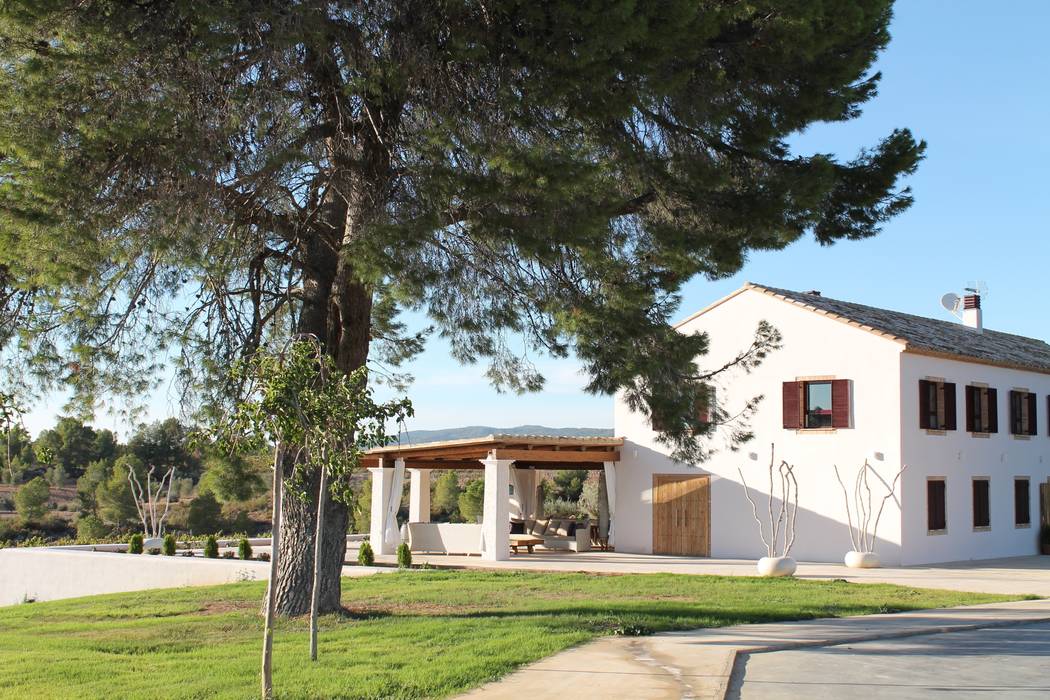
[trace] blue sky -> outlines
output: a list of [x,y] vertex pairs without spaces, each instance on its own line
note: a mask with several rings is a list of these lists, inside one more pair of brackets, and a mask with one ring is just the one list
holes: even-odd
[[[697,279],[685,286],[681,318],[750,281],[793,289],[819,289],[828,296],[940,318],[950,318],[938,303],[943,292],[958,291],[970,280],[984,280],[990,292],[983,301],[986,327],[1046,339],[1050,314],[1045,307],[1050,246],[1050,202],[1047,167],[1050,160],[1050,91],[1046,89],[1050,60],[1044,32],[1050,18],[1050,3],[1035,0],[1000,3],[953,0],[906,0],[897,4],[891,43],[876,67],[884,74],[879,94],[859,119],[843,124],[819,125],[794,140],[799,153],[828,152],[846,160],[898,127],[908,127],[928,143],[927,158],[909,181],[917,201],[908,212],[889,223],[877,238],[823,248],[806,239],[781,252],[753,255],[739,275],[715,282]],[[527,423],[557,426],[611,427],[612,399],[584,395],[577,364],[570,360],[538,362],[549,380],[546,391],[526,396],[499,395],[486,384],[483,367],[462,367],[449,358],[447,346],[435,339],[409,369],[418,379],[409,392],[417,411],[408,428],[425,429],[480,424],[504,427]],[[54,396],[35,407],[25,421],[32,433],[51,424],[61,408],[62,397]],[[161,387],[148,404],[153,418],[178,413],[167,390]],[[109,416],[99,415],[96,425],[124,430],[125,426]]]

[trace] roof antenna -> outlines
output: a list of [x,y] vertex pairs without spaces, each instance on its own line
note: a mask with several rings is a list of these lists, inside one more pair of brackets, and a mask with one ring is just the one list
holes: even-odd
[[980,280],[976,280],[972,281],[968,281],[964,291],[983,297],[988,295],[989,291],[986,283]]

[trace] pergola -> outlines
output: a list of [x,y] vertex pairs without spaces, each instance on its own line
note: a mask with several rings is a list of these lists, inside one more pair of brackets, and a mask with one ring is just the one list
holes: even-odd
[[489,560],[509,559],[509,524],[512,513],[523,518],[536,514],[536,469],[584,469],[603,470],[608,496],[609,541],[613,536],[612,521],[615,505],[615,466],[619,459],[623,438],[530,436],[496,434],[477,438],[407,445],[399,444],[373,450],[366,455],[364,463],[372,475],[371,543],[377,554],[391,554],[400,540],[396,522],[406,468],[411,478],[409,522],[425,523],[430,521],[430,474],[433,469],[484,470],[485,487],[480,549],[482,557]]

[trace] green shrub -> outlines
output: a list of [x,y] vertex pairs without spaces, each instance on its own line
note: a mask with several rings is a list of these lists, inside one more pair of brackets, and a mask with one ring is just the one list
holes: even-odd
[[221,510],[221,506],[217,499],[210,493],[205,493],[192,500],[189,505],[187,516],[187,525],[190,531],[198,535],[209,532],[216,532],[223,529]]
[[15,503],[16,509],[23,522],[35,522],[41,520],[47,512],[50,495],[50,487],[47,481],[41,477],[36,477],[18,489],[15,496]]
[[107,537],[111,529],[103,523],[101,519],[94,515],[89,514],[80,517],[77,522],[77,540],[81,542],[96,542]]
[[131,536],[128,547],[128,553],[133,554],[142,554],[144,550],[144,545],[143,534],[137,533]]
[[162,548],[164,556],[174,556],[176,552],[176,542],[174,536],[170,534],[164,536]]
[[407,543],[403,542],[398,545],[396,552],[398,567],[404,569],[411,568],[412,562],[412,557],[410,549]]
[[217,540],[214,535],[209,535],[205,541],[204,550],[204,556],[207,558],[218,558],[219,554],[219,549]]
[[374,565],[374,552],[369,542],[365,541],[360,546],[357,559],[358,563],[363,566],[370,566]]
[[247,538],[243,538],[239,541],[238,548],[238,557],[242,560],[251,560],[253,554],[251,545]]
[[13,538],[14,535],[17,528],[13,522],[7,519],[0,519],[0,544]]
[[352,521],[352,531],[358,533],[368,533],[370,529],[372,480],[370,477],[361,482],[353,492]]

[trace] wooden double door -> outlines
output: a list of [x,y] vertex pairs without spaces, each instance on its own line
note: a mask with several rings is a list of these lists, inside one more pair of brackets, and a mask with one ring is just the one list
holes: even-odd
[[653,553],[686,556],[710,556],[710,476],[676,475],[664,475],[658,474],[653,476]]

